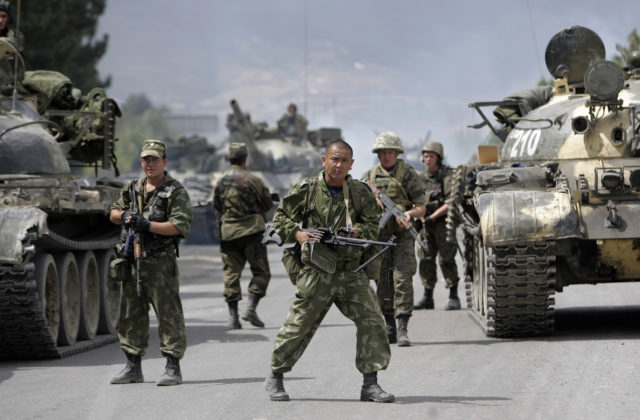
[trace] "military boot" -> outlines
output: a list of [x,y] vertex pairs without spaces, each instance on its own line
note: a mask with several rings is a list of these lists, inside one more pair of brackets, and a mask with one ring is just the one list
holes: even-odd
[[449,289],[449,299],[447,305],[445,306],[445,310],[459,310],[461,307],[460,301],[457,292],[457,285],[453,286]]
[[286,392],[284,388],[283,381],[283,374],[281,373],[272,372],[266,379],[265,384],[265,388],[268,393],[270,397],[271,401],[289,401],[289,396]]
[[421,300],[416,303],[413,308],[414,309],[434,309],[433,290],[434,289],[426,289],[425,287],[425,291],[423,296]]
[[406,346],[410,346],[410,342],[408,338],[408,330],[407,332],[409,316],[407,315],[400,315],[398,318],[398,327],[397,338],[398,346],[402,347]]
[[239,320],[238,307],[238,301],[231,301],[233,302],[228,302],[229,314],[230,316],[228,329],[231,330],[238,329],[242,329],[242,326]]
[[155,383],[159,386],[168,386],[181,384],[183,382],[180,368],[179,359],[176,358],[170,355],[166,355],[167,360],[164,373],[162,375]]
[[377,380],[377,372],[372,372],[374,373],[363,374],[363,382],[360,399],[362,401],[370,401],[382,403],[389,403],[395,401],[395,396],[386,392],[378,385]]
[[141,356],[132,354],[125,352],[127,358],[127,362],[125,366],[121,372],[117,376],[112,378],[110,381],[111,384],[119,384],[140,383],[144,382],[144,378],[142,373],[141,364]]
[[249,322],[256,327],[263,328],[265,324],[261,321],[256,312],[256,308],[261,297],[254,294],[249,294],[249,303],[246,311],[242,319]]
[[396,322],[394,317],[393,314],[384,314],[384,317],[386,325],[386,332],[388,340],[390,344],[393,344],[397,342],[396,333],[397,335],[396,326]]

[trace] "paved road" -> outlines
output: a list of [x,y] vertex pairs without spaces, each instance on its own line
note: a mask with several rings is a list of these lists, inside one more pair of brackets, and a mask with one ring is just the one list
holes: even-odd
[[[635,418],[639,409],[640,379],[635,365],[640,357],[640,305],[640,284],[573,286],[556,296],[557,330],[553,337],[521,340],[488,339],[465,311],[445,312],[446,291],[440,282],[436,291],[436,310],[416,312],[408,327],[413,346],[404,349],[393,345],[390,368],[378,375],[382,387],[397,396],[396,404],[360,403],[361,376],[355,368],[355,327],[334,308],[329,313],[301,360],[284,380],[292,402],[270,402],[263,388],[274,338],[285,317],[294,292],[281,267],[278,248],[270,248],[273,276],[268,296],[260,303],[259,312],[267,327],[261,330],[246,324],[244,330],[226,331],[227,313],[222,296],[221,263],[216,246],[182,246],[181,255],[182,294],[190,344],[182,366],[185,384],[177,387],[156,387],[154,381],[163,371],[164,359],[159,354],[155,323],[148,355],[143,360],[144,384],[109,386],[108,379],[122,368],[124,358],[116,343],[62,360],[23,362],[0,362],[0,413],[4,419],[120,419],[125,418],[148,419],[174,418],[195,419],[317,419],[459,418],[498,419],[589,419]],[[417,292],[422,290],[417,276],[414,285]]]

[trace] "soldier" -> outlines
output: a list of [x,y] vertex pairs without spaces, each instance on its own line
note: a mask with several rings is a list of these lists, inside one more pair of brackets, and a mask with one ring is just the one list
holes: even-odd
[[[395,400],[394,396],[383,391],[377,383],[377,371],[385,369],[390,361],[390,350],[376,298],[367,278],[362,272],[356,273],[351,272],[360,264],[361,248],[344,246],[331,249],[337,256],[335,271],[331,273],[310,265],[303,266],[296,280],[297,292],[286,319],[276,338],[271,361],[271,373],[267,378],[265,385],[272,401],[289,401],[289,396],[283,387],[283,373],[290,371],[309,343],[322,320],[333,304],[347,317],[356,323],[357,334],[356,367],[363,374],[364,380],[360,395],[361,401],[390,402]],[[326,227],[335,232],[342,228],[350,227],[354,236],[366,239],[376,239],[378,232],[378,215],[373,194],[365,184],[351,178],[348,174],[354,162],[352,148],[343,140],[335,140],[328,143],[321,163],[325,169],[315,178],[305,178],[298,182],[281,202],[274,215],[274,224],[276,231],[285,242],[297,241],[302,247],[303,253],[309,254],[309,247],[316,245],[313,240],[318,238],[317,230],[312,233],[300,230],[300,226]]]
[[[417,268],[415,253],[415,240],[407,230],[411,225],[412,218],[421,218],[425,214],[423,182],[413,168],[397,157],[404,152],[400,138],[392,132],[383,132],[376,139],[372,152],[378,155],[379,163],[366,173],[363,178],[373,184],[383,193],[389,196],[404,212],[405,218],[391,219],[380,232],[379,241],[385,241],[395,234],[397,247],[385,256],[388,260],[383,265],[377,284],[377,293],[387,327],[387,333],[390,344],[397,342],[399,346],[409,346],[408,331],[408,321],[412,314],[413,302],[413,289],[412,280]],[[397,336],[396,335],[396,317],[398,321]],[[382,205],[378,200],[378,204],[382,209]]]
[[429,252],[418,249],[420,276],[425,289],[423,298],[415,305],[414,309],[434,309],[433,291],[437,280],[435,256],[438,256],[438,261],[449,291],[449,300],[444,310],[455,310],[460,309],[460,301],[457,294],[457,290],[459,279],[455,257],[458,243],[451,243],[446,240],[446,215],[448,211],[448,206],[445,202],[451,193],[451,185],[455,169],[443,164],[443,147],[441,143],[433,141],[427,141],[422,149],[423,161],[426,167],[422,175],[426,182],[425,198],[427,202],[427,210],[424,222]]
[[[111,222],[123,226],[122,244],[118,247],[120,252],[130,263],[124,275],[118,279],[122,281],[118,334],[120,345],[128,360],[124,369],[115,377],[111,379],[111,384],[139,383],[144,381],[141,366],[141,359],[148,345],[149,331],[149,305],[153,306],[157,317],[161,353],[167,360],[165,371],[157,381],[157,385],[176,385],[182,383],[179,360],[183,357],[187,344],[184,317],[179,292],[177,259],[179,241],[187,236],[192,218],[190,199],[187,192],[180,183],[171,177],[165,170],[167,163],[165,144],[158,140],[145,140],[141,153],[141,165],[146,177],[132,181],[138,204],[142,199],[141,214],[132,213],[131,185],[123,187],[119,200],[113,203],[110,218]],[[132,260],[134,255],[124,246],[129,228],[140,234],[144,253],[139,272],[142,291],[138,295],[136,265]]]
[[249,303],[242,319],[248,321],[254,326],[262,328],[264,324],[257,315],[256,308],[260,299],[265,296],[270,277],[266,246],[260,243],[265,230],[266,218],[265,213],[271,209],[273,202],[269,191],[261,179],[246,171],[248,151],[245,143],[230,143],[228,159],[231,166],[223,175],[215,189],[213,204],[218,213],[221,223],[221,254],[223,263],[224,295],[230,313],[229,329],[238,329],[243,328],[238,318],[238,302],[241,298],[240,276],[248,259],[253,276],[249,285]]
[[297,106],[292,102],[288,107],[288,112],[284,114],[277,122],[279,133],[284,138],[292,138],[298,141],[301,139],[306,138],[307,134],[307,125],[308,123],[305,117],[297,113]]

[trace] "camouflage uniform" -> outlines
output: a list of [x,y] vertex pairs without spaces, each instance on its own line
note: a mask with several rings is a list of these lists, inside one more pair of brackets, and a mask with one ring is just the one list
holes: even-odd
[[[377,292],[383,314],[398,317],[402,315],[411,316],[413,308],[413,288],[412,277],[416,273],[417,265],[415,255],[415,241],[409,232],[398,227],[395,219],[391,218],[385,227],[380,231],[379,240],[386,241],[395,234],[397,246],[386,254],[387,261],[383,265],[377,285]],[[413,168],[399,158],[393,168],[389,171],[384,171],[379,162],[364,175],[363,179],[371,180],[381,192],[390,196],[403,212],[415,206],[424,204],[424,186],[423,181]],[[393,287],[390,286],[390,279],[386,268],[389,264],[389,258],[391,263],[389,268],[393,270]],[[398,182],[402,187],[398,188]],[[393,181],[390,177],[398,181]]]
[[[421,231],[421,237],[427,241],[429,252],[425,252],[420,246],[418,250],[420,276],[425,289],[434,289],[437,281],[436,264],[435,258],[438,254],[438,261],[448,288],[457,287],[459,280],[457,266],[455,260],[457,244],[446,241],[446,217],[438,217],[433,224],[427,227],[427,236]],[[442,206],[449,197],[454,173],[453,169],[447,166],[442,166],[433,174],[426,168],[421,174],[426,183],[425,198],[427,202],[427,211],[425,217],[427,217],[437,209]]]
[[268,189],[260,179],[239,166],[234,165],[224,173],[215,190],[214,201],[214,207],[221,215],[221,252],[223,264],[224,292],[225,301],[229,302],[241,300],[240,277],[245,264],[248,259],[253,276],[248,289],[250,293],[261,297],[265,296],[270,277],[266,246],[260,243],[265,229],[266,220],[265,213],[271,209],[273,202]]
[[[365,275],[361,272],[357,274],[351,273],[360,263],[362,251],[359,247],[334,247],[339,256],[334,274],[329,274],[316,270],[310,266],[304,266],[297,278],[297,292],[283,327],[278,331],[272,355],[271,366],[274,373],[289,372],[302,354],[333,303],[348,318],[355,322],[357,330],[356,368],[362,373],[369,374],[386,368],[390,359],[390,348],[385,333],[385,329],[375,295]],[[316,192],[308,213],[306,208],[306,197],[312,181],[309,177],[297,183],[279,205],[274,216],[275,230],[285,242],[295,242],[295,234],[306,212],[305,226],[314,227],[327,227],[334,231],[346,225],[344,194],[340,192],[333,198],[324,180],[324,171],[317,177]],[[360,237],[367,239],[376,239],[378,232],[377,226],[379,215],[373,194],[366,185],[347,176],[346,180],[350,189],[350,204],[349,211],[355,227],[359,229]]]
[[308,123],[307,119],[303,116],[297,113],[292,116],[286,112],[277,122],[279,133],[284,137],[298,138],[299,139],[306,138],[307,134],[307,127]]
[[[183,358],[187,343],[184,318],[179,292],[179,276],[176,258],[178,241],[188,235],[192,218],[191,206],[188,194],[181,184],[165,172],[165,179],[156,189],[148,193],[144,192],[146,177],[136,180],[136,187],[138,194],[143,194],[143,214],[149,221],[160,222],[170,221],[180,232],[180,236],[165,236],[148,232],[141,233],[143,248],[147,256],[141,260],[140,274],[142,285],[142,296],[137,296],[136,287],[136,271],[135,262],[130,263],[130,276],[122,280],[118,334],[121,347],[126,353],[141,356],[145,355],[149,337],[149,305],[153,306],[157,317],[161,353],[179,359]],[[110,208],[123,211],[130,209],[131,198],[128,183],[122,190],[119,199]],[[123,226],[122,234],[123,244],[128,230]],[[120,251],[124,251],[121,244]]]

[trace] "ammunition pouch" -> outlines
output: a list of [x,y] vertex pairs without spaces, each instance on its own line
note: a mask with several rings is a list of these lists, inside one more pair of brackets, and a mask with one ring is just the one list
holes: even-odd
[[116,258],[110,262],[109,274],[111,279],[117,281],[122,282],[126,280],[130,277],[130,268],[129,261],[124,258]]
[[301,252],[301,260],[303,264],[308,265],[317,270],[325,273],[332,274],[335,272],[338,258],[337,253],[322,243],[314,241],[308,241],[303,244]]

